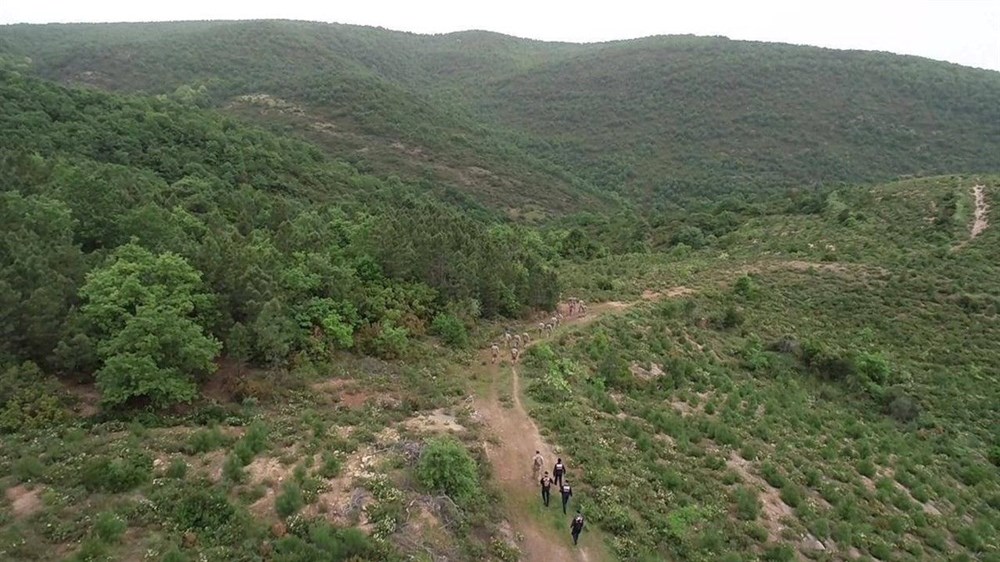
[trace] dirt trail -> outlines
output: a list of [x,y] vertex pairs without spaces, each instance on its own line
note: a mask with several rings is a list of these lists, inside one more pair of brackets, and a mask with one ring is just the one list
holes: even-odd
[[[521,385],[517,367],[512,365],[510,371],[510,389],[511,405],[505,406],[500,398],[505,381],[500,366],[490,364],[490,350],[482,350],[480,354],[480,362],[486,364],[492,383],[487,395],[476,397],[475,408],[499,443],[486,443],[486,451],[504,493],[508,517],[523,540],[518,546],[525,562],[599,562],[603,557],[603,545],[593,543],[599,539],[585,531],[579,546],[574,547],[570,541],[567,515],[564,535],[560,536],[547,522],[533,520],[528,511],[532,502],[540,502],[538,485],[531,476],[531,460],[535,450],[540,451],[546,460],[545,470],[550,470],[557,457],[557,450],[542,438],[538,428],[524,407],[521,397]],[[690,289],[679,287],[661,293],[645,292],[642,300],[631,303],[612,301],[598,304],[590,308],[586,315],[565,318],[559,330],[569,326],[582,326],[592,322],[604,314],[625,310],[638,303],[689,294]],[[580,476],[580,471],[575,467],[569,454],[559,453],[568,464],[570,480],[575,482]],[[559,494],[553,489],[551,509],[560,510]],[[529,346],[548,338],[539,338],[532,341]]]
[[988,220],[989,205],[986,199],[984,185],[976,185],[973,189],[975,200],[975,204],[974,221],[971,229],[970,240],[975,238],[981,234],[989,225]]

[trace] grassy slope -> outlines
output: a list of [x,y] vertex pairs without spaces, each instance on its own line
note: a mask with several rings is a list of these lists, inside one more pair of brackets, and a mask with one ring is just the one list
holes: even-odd
[[[607,205],[599,199],[569,200],[570,193],[587,194],[587,186],[619,190],[641,201],[792,185],[883,180],[905,175],[1000,169],[1000,138],[993,124],[1000,120],[1000,74],[911,57],[690,37],[663,37],[588,45],[542,43],[478,31],[426,36],[361,27],[290,22],[220,22],[105,26],[17,26],[5,29],[6,52],[30,55],[45,76],[131,90],[171,91],[180,84],[207,84],[219,100],[258,90],[294,99],[364,140],[330,144],[331,149],[359,153],[363,143],[384,147],[386,137],[423,150],[454,168],[480,166],[511,180],[467,187],[420,158],[402,158],[468,191],[524,195],[555,190],[557,195],[543,200],[540,206],[565,210]],[[389,151],[396,158],[362,155],[387,171],[399,165],[400,151]]]
[[[566,407],[534,410],[560,446],[573,450],[587,474],[587,508],[604,529],[619,535],[614,545],[623,558],[745,559],[754,551],[781,560],[797,551],[821,559],[842,559],[864,554],[891,560],[991,558],[997,556],[1000,524],[1000,482],[988,452],[997,446],[996,373],[1000,371],[996,324],[998,284],[995,249],[1000,233],[994,226],[956,252],[951,249],[968,235],[968,222],[936,227],[927,219],[952,192],[962,201],[953,212],[961,216],[972,202],[972,178],[937,178],[841,192],[840,199],[855,215],[842,223],[838,216],[771,217],[729,235],[730,248],[655,264],[622,258],[605,267],[630,272],[634,296],[641,287],[689,286],[697,291],[693,296],[636,309],[623,317],[602,319],[590,331],[564,336],[554,355],[567,361],[561,375],[571,383],[573,395]],[[908,425],[892,420],[878,401],[846,382],[827,382],[790,354],[767,351],[768,345],[784,339],[819,342],[841,352],[879,353],[890,363],[890,381],[917,400],[923,413]],[[544,401],[553,391],[546,383],[561,367],[533,352],[534,396]],[[646,382],[620,369],[633,362],[638,367],[660,364],[667,374]],[[738,328],[722,329],[715,324],[728,307],[740,310],[744,319]],[[749,271],[755,291],[749,297],[734,293],[734,281]],[[583,292],[602,267],[592,264],[576,278]],[[1000,177],[985,180],[990,196],[997,197]],[[601,363],[616,355],[624,362],[618,368]],[[822,541],[826,551],[814,552],[812,538]]]

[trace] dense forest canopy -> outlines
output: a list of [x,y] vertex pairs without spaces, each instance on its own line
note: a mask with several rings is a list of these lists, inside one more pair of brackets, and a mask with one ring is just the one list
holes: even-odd
[[[463,309],[463,322],[498,315],[515,316],[528,307],[551,307],[558,289],[547,260],[553,255],[535,233],[494,220],[478,220],[420,193],[420,188],[359,173],[347,163],[334,161],[310,145],[239,124],[227,118],[165,100],[114,96],[93,91],[68,89],[5,70],[0,81],[0,132],[7,141],[0,160],[6,182],[3,197],[3,300],[5,307],[3,352],[8,358],[29,359],[68,373],[93,371],[123,346],[109,341],[158,331],[158,322],[179,322],[177,338],[208,337],[228,344],[227,351],[259,363],[284,361],[294,354],[352,347],[388,357],[400,354],[409,336],[423,334],[436,315]],[[119,316],[140,314],[145,308],[173,316],[149,318],[151,324],[130,336],[131,324]],[[101,304],[111,288],[134,284],[138,293],[127,302]],[[221,350],[213,343],[200,358],[201,366]],[[170,355],[162,350],[145,355],[152,358]]]

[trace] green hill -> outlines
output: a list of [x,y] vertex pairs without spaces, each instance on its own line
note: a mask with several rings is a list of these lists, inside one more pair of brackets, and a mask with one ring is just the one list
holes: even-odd
[[[684,560],[995,560],[1000,550],[1000,351],[996,203],[1000,190],[999,74],[908,57],[687,37],[662,37],[591,45],[553,44],[476,31],[434,36],[299,21],[0,27],[0,454],[0,560],[484,560],[586,559],[590,562]],[[571,544],[561,509],[544,509],[527,478],[530,451],[563,456],[588,525],[578,548]],[[531,341],[516,365],[490,351],[507,329]],[[583,297],[592,307],[583,318],[567,314],[569,297]],[[547,332],[537,326],[561,307],[567,322]]]
[[381,172],[395,171],[442,181],[493,205],[525,207],[515,214],[609,208],[595,190],[620,193],[638,202],[828,184],[881,181],[907,175],[1000,170],[1000,74],[912,57],[693,37],[664,37],[586,45],[537,42],[480,31],[426,36],[363,27],[279,21],[148,24],[18,26],[4,28],[2,48],[9,56],[28,57],[43,76],[119,90],[173,93],[179,86],[206,87],[207,100],[226,105],[237,95],[265,93],[302,105],[308,123],[281,123],[290,129],[309,131],[309,122],[325,121],[342,136],[327,135],[324,144],[344,157],[368,162]]

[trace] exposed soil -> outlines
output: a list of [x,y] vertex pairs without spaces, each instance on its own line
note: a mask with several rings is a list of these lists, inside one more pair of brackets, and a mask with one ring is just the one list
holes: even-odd
[[974,239],[982,233],[989,226],[988,215],[990,207],[986,199],[984,185],[976,185],[973,189],[975,204],[974,221],[971,230],[970,239]]
[[38,512],[42,506],[40,495],[41,488],[29,489],[21,484],[7,489],[5,493],[6,499],[11,503],[13,515],[17,518],[26,518]]
[[761,477],[750,471],[750,461],[743,458],[736,452],[732,451],[727,460],[728,467],[739,475],[743,481],[757,489],[760,493],[763,524],[768,533],[768,540],[774,542],[780,540],[781,534],[785,527],[780,519],[793,516],[792,510],[780,497],[780,492]]
[[457,419],[453,416],[447,413],[442,409],[438,409],[406,420],[403,425],[409,429],[420,432],[431,433],[460,432],[464,431],[465,427],[458,423]]

